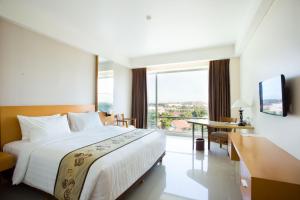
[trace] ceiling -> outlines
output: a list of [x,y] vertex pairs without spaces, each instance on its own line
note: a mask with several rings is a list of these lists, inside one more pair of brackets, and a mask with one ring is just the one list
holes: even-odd
[[[103,56],[121,63],[128,62],[129,59],[149,55],[173,52],[226,45],[235,44],[244,26],[253,5],[258,0],[25,0],[0,0],[0,15],[17,23],[33,30],[93,53]],[[145,16],[149,16],[152,20],[147,20]]]

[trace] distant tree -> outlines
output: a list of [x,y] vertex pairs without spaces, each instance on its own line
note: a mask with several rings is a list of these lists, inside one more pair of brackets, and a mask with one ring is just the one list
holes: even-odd
[[171,105],[167,103],[161,103],[157,105],[163,108],[164,112],[160,113],[159,114],[158,118],[158,122],[156,122],[156,111],[154,110],[149,110],[148,113],[148,121],[149,127],[153,127],[158,124],[159,125],[160,123],[160,127],[164,129],[169,129],[171,126],[172,122],[175,118],[167,118],[170,117],[179,117],[179,119],[186,119],[194,117],[206,117],[207,115],[207,108],[200,103],[198,104],[191,104],[193,103],[187,104],[183,104]]
[[193,117],[192,112],[193,111],[185,111],[181,113],[180,116],[180,117],[185,118],[189,118]]
[[171,117],[170,113],[164,112],[160,115],[161,120],[160,118],[161,126],[161,128],[166,129],[170,128],[171,126],[171,124],[173,120],[170,118],[163,118],[166,117]]
[[194,109],[193,113],[192,111],[192,116],[195,117],[202,117],[207,116],[207,109],[206,111],[205,107],[201,106],[195,106]]
[[148,111],[148,126],[151,128],[155,127],[156,123],[156,114],[155,110],[152,110]]

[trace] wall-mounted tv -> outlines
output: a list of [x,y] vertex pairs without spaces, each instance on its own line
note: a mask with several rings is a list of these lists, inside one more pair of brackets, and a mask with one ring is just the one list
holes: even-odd
[[260,107],[260,111],[264,113],[281,116],[287,116],[287,107],[286,96],[285,79],[284,75],[281,75],[261,82],[259,84]]

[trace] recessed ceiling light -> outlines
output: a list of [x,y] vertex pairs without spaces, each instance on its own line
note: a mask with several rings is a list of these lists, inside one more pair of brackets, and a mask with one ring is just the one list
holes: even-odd
[[151,20],[152,19],[151,15],[147,15],[146,18],[146,20]]

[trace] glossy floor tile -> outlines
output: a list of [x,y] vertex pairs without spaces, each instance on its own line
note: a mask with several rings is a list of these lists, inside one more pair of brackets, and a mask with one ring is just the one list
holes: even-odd
[[188,200],[192,199],[211,200],[241,200],[241,195],[239,189],[238,164],[230,160],[225,149],[220,149],[218,145],[212,143],[211,151],[207,152],[207,143],[205,152],[192,152],[191,144],[191,138],[183,137],[167,136],[167,152],[162,165],[156,166],[146,178],[144,182],[137,187],[137,188],[127,195],[126,199],[133,200]]

